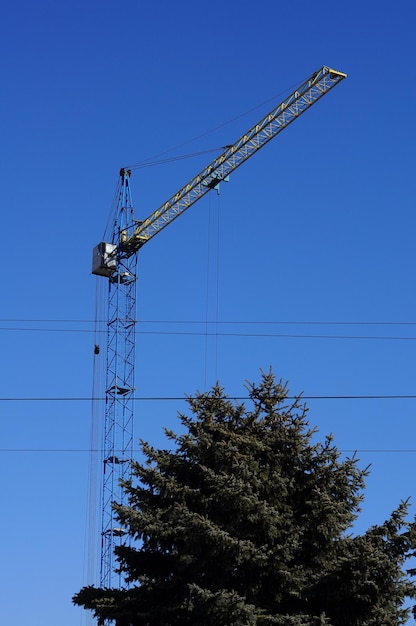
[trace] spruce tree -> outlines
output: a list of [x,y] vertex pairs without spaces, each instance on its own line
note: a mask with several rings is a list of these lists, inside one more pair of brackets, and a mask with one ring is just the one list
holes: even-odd
[[330,436],[319,442],[307,419],[307,408],[299,398],[289,401],[287,386],[277,382],[271,372],[262,374],[261,383],[247,385],[251,408],[230,400],[219,385],[188,399],[189,413],[179,415],[184,434],[165,431],[172,445],[169,449],[156,449],[143,441],[144,462],[132,463],[132,480],[123,484],[128,496],[128,506],[115,505],[120,523],[126,527],[132,539],[131,547],[117,547],[118,564],[127,581],[124,589],[83,588],[73,599],[75,603],[93,611],[99,622],[114,620],[117,626],[396,626],[407,622],[409,610],[403,604],[415,599],[414,571],[405,569],[408,559],[414,555],[416,544],[416,522],[407,522],[408,502],[402,502],[385,523],[372,527],[361,536],[353,533],[353,524],[359,512],[368,469],[359,469],[357,458],[343,458]]

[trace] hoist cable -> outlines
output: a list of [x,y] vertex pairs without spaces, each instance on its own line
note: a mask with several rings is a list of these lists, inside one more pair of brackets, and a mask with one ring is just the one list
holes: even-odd
[[84,585],[95,584],[98,579],[98,568],[97,539],[100,529],[99,512],[101,508],[100,496],[101,492],[100,477],[101,458],[102,436],[102,414],[103,410],[102,403],[97,401],[104,393],[105,367],[105,359],[99,359],[99,337],[103,330],[103,323],[105,312],[105,303],[106,284],[97,276],[96,281],[94,341],[93,379],[92,386],[92,396],[90,422],[90,448],[88,470],[87,499],[85,530],[84,559]]
[[209,321],[209,297],[210,293],[209,288],[210,263],[211,255],[211,223],[212,213],[211,194],[208,195],[207,240],[206,280],[205,307],[205,331],[204,335],[205,341],[204,370],[204,388],[207,389],[208,363],[208,338],[209,334],[208,329]]
[[221,224],[220,220],[221,214],[221,210],[220,195],[218,192],[217,197],[217,244],[216,267],[216,291],[215,298],[216,296],[215,317],[215,374],[216,382],[218,379],[218,334],[219,312],[219,294],[220,272],[220,228]]

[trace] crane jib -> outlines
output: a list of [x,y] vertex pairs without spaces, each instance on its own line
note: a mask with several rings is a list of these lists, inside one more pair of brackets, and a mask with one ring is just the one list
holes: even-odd
[[[233,144],[228,146],[222,154],[216,158],[169,199],[143,221],[133,221],[121,230],[121,235],[116,247],[126,256],[133,254],[164,228],[211,190],[215,188],[242,164],[307,110],[346,77],[345,73],[323,66],[251,128],[247,131]],[[101,266],[97,258],[97,247],[94,252],[94,264],[93,273],[107,276],[115,271],[114,258],[110,258],[110,265],[103,259]],[[130,175],[130,170],[121,169],[120,176],[127,180]]]
[[227,147],[225,151],[200,172],[168,200],[138,225],[133,224],[122,232],[119,246],[127,254],[132,254],[202,197],[209,191],[214,188],[231,173],[320,99],[347,76],[346,74],[324,66],[309,78],[284,100],[238,139],[233,145]]

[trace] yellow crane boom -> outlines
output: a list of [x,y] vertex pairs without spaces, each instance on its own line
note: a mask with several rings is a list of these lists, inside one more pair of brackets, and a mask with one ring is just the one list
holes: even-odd
[[[216,186],[267,143],[289,125],[346,77],[345,73],[324,66],[317,71],[276,107],[223,152],[168,200],[144,220],[130,230],[122,230],[119,246],[124,253],[128,255],[133,254],[158,233],[212,189]],[[122,175],[127,173],[122,169]]]

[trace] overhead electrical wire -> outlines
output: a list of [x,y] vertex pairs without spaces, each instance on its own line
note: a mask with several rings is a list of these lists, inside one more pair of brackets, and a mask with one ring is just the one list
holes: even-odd
[[[272,333],[226,332],[207,332],[206,330],[196,331],[184,331],[136,330],[134,335],[173,336],[197,336],[236,337],[240,338],[244,337],[251,338],[281,338],[298,339],[355,340],[416,341],[416,336],[373,335],[345,335],[338,334],[334,335],[326,334]],[[81,334],[90,333],[98,334],[94,329],[84,329],[34,328],[0,327],[0,331],[46,333],[76,333]],[[102,335],[106,334],[107,330],[103,329],[98,332]],[[218,324],[215,322],[205,322],[205,324]],[[223,322],[218,322],[219,326]]]
[[[233,324],[237,325],[242,324],[253,325],[342,325],[347,326],[351,325],[374,326],[416,326],[416,321],[374,321],[310,320],[215,320],[210,323],[218,323],[226,325]],[[25,322],[48,323],[88,323],[92,324],[101,323],[107,323],[107,320],[103,319],[95,320],[97,319],[51,318],[46,319],[38,318],[0,318],[0,323],[11,322],[21,323]],[[144,319],[138,321],[142,324],[204,324],[206,320],[157,319],[153,320]]]
[[[416,326],[416,322],[404,321],[400,322],[386,321],[388,322],[376,321],[365,322],[355,321],[290,321],[286,320],[246,321],[219,320],[218,299],[218,269],[217,271],[217,284],[215,321],[209,320],[207,314],[205,320],[139,320],[138,323],[143,326],[156,325],[176,325],[201,326],[205,330],[136,330],[135,335],[205,336],[213,335],[217,337],[277,338],[343,340],[414,341],[416,340],[416,336],[378,335],[371,335],[328,334],[259,332],[236,331],[232,332],[219,332],[219,326],[264,326],[268,327],[285,326],[304,326],[369,327],[411,327]],[[95,343],[99,343],[98,338],[107,332],[104,320],[96,320],[94,328],[66,328],[14,326],[0,326],[0,331],[7,332],[61,333],[94,333],[96,339]],[[6,324],[12,322],[16,324],[24,323],[51,324],[93,324],[93,320],[57,319],[29,319],[5,318],[0,319],[0,323]],[[209,326],[214,326],[215,332],[209,332]]]
[[[67,448],[0,448],[0,453],[64,453],[101,453],[104,451],[100,449]],[[416,448],[377,448],[373,449],[369,448],[349,448],[345,449],[337,448],[339,452],[344,454],[347,453],[416,453]],[[132,451],[135,452],[141,452],[140,448]]]
[[[287,396],[287,400],[295,400],[295,399],[312,401],[317,400],[412,400],[416,399],[416,394],[360,394],[358,395],[311,395]],[[106,402],[105,396],[99,397],[45,397],[0,397],[0,402],[94,402]],[[147,397],[136,397],[132,400],[136,402],[182,401],[186,401],[189,399],[185,396],[178,396],[164,397],[151,396]],[[227,395],[227,400],[242,401],[246,401],[250,400],[250,396],[237,396]]]

